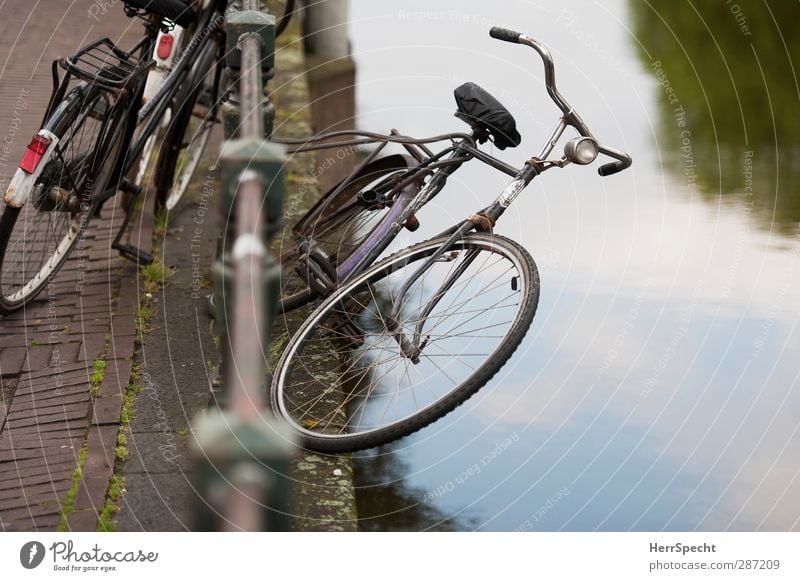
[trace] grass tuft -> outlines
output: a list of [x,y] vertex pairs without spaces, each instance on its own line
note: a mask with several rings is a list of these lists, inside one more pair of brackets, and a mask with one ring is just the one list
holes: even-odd
[[87,452],[87,444],[85,443],[78,452],[77,465],[71,476],[71,486],[63,503],[59,523],[57,527],[57,531],[66,531],[67,527],[67,519],[73,510],[75,498],[77,494],[82,477],[82,470],[84,465]]

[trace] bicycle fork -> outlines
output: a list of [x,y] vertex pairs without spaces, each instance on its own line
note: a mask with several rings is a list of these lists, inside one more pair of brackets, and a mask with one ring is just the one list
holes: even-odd
[[443,235],[450,234],[447,239],[405,282],[401,288],[390,312],[386,318],[388,331],[393,334],[401,349],[401,353],[415,364],[419,363],[419,356],[431,337],[423,339],[423,329],[428,317],[446,293],[465,272],[478,255],[479,249],[470,250],[463,260],[441,285],[422,310],[411,339],[403,332],[400,320],[400,313],[404,302],[404,298],[410,289],[433,264],[443,259],[448,259],[447,255],[459,240],[474,229],[485,231],[490,230],[516,197],[541,171],[541,164],[536,160],[530,160],[517,175],[516,179],[507,187],[497,200],[480,212],[472,215],[458,226],[444,232]]
[[430,336],[423,338],[423,329],[428,317],[445,295],[473,262],[478,255],[479,249],[470,250],[463,259],[442,283],[420,312],[413,335],[410,339],[404,331],[400,316],[405,298],[409,290],[432,265],[438,262],[457,260],[457,252],[450,252],[460,238],[476,227],[472,221],[468,220],[458,227],[442,246],[433,253],[405,282],[400,290],[389,314],[385,318],[387,330],[392,333],[400,348],[401,354],[407,358],[414,364],[418,364],[420,360],[420,354],[428,343]]

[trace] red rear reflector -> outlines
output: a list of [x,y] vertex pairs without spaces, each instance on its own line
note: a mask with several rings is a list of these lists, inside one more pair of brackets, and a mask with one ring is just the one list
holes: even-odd
[[26,150],[19,164],[19,168],[30,174],[34,172],[50,144],[51,144],[51,139],[38,134],[33,137]]
[[170,55],[173,43],[173,37],[168,34],[164,34],[160,37],[157,49],[157,56],[162,60],[166,60]]

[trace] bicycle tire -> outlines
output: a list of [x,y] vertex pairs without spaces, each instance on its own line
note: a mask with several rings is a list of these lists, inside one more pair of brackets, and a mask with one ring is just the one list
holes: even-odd
[[[284,314],[307,304],[319,296],[294,271],[297,261],[303,252],[301,243],[311,240],[328,255],[334,267],[348,258],[361,241],[370,235],[373,230],[380,225],[382,212],[366,209],[356,210],[342,220],[334,215],[340,210],[354,205],[362,192],[371,188],[377,192],[391,190],[392,176],[404,174],[415,162],[410,156],[396,154],[377,159],[368,164],[350,179],[349,183],[337,193],[340,183],[323,196],[297,223],[292,232],[294,244],[287,250],[279,252],[283,275],[281,283],[281,297],[278,302],[277,312]],[[360,230],[356,238],[343,245],[342,238],[354,237],[351,225],[371,214],[375,216],[374,223]],[[333,234],[333,238],[328,238],[328,234]]]
[[[209,74],[212,74],[212,83],[218,81],[215,64],[218,45],[212,41],[207,44],[190,72],[187,76],[175,98],[170,125],[167,130],[165,145],[161,150],[157,161],[154,182],[156,190],[156,203],[170,210],[174,209],[183,197],[203,155],[215,122],[216,103],[211,103],[207,112],[196,127],[192,122],[195,117],[195,107],[208,79]],[[212,85],[212,100],[216,100],[217,87]]]
[[[315,399],[313,405],[330,403],[321,399],[332,393],[337,381],[350,385],[350,391],[356,390],[360,385],[352,386],[355,362],[351,364],[336,378],[337,369],[320,369],[320,375],[327,384],[315,393],[313,381],[300,381],[315,372],[307,363],[317,356],[329,366],[331,356],[318,353],[319,346],[313,346],[307,361],[297,356],[306,345],[319,345],[326,348],[345,337],[336,327],[325,328],[330,316],[345,319],[344,324],[366,326],[348,314],[336,313],[337,308],[345,309],[346,302],[363,306],[360,317],[369,310],[356,297],[359,289],[366,285],[376,304],[381,294],[373,291],[372,286],[418,261],[426,259],[445,243],[446,237],[435,238],[400,251],[381,261],[354,278],[326,299],[306,320],[289,341],[275,368],[270,391],[271,406],[275,414],[283,418],[299,436],[304,446],[317,452],[332,453],[350,452],[382,445],[409,435],[438,420],[466,401],[490,380],[507,362],[521,343],[534,317],[538,303],[540,285],[538,271],[531,255],[520,244],[501,236],[477,233],[468,235],[454,245],[454,251],[468,251],[496,253],[510,260],[522,277],[524,291],[520,291],[519,305],[507,331],[481,364],[472,370],[467,377],[447,393],[430,404],[390,424],[361,433],[319,433],[314,431],[320,422],[292,416],[284,399],[288,390],[311,391],[306,397]],[[380,385],[368,387],[366,397],[380,397]],[[378,317],[367,313],[365,321],[384,320],[378,307]],[[457,287],[453,286],[437,296],[445,297]],[[294,372],[291,368],[293,358],[297,365]],[[473,343],[485,340],[480,338],[467,341]],[[372,373],[369,368],[361,377]],[[350,401],[354,402],[356,396],[349,395]],[[327,410],[326,417],[334,417]],[[365,357],[361,353],[355,360]],[[385,326],[381,332],[387,335]],[[386,350],[378,345],[377,349]]]
[[[93,198],[82,200],[78,212],[72,213],[57,204],[41,211],[31,199],[21,208],[6,206],[0,219],[0,314],[9,314],[19,309],[38,295],[61,268],[81,238],[95,214],[98,205]],[[71,183],[91,183],[92,192],[103,191],[111,180],[121,152],[120,146],[125,134],[120,112],[105,121],[97,134],[87,140],[85,152],[74,153],[73,140],[81,127],[100,116],[100,107],[111,107],[103,91],[82,83],[69,92],[42,128],[49,130],[60,138],[59,147],[70,147],[81,172],[88,172],[76,181],[71,172],[66,172],[63,167],[70,164],[66,158],[69,152],[62,158],[66,163],[61,163],[56,159],[50,160],[44,168],[37,184],[50,188],[57,186],[64,191],[66,185],[64,176],[68,173]],[[9,253],[20,242],[23,246],[22,255],[26,254],[24,248],[28,246],[33,248],[28,254],[35,252],[37,233],[32,241],[25,241],[30,229],[26,227],[20,235],[22,241],[16,241],[9,247],[10,240],[20,222],[20,217],[30,218],[36,227],[48,232],[45,245],[53,228],[41,226],[43,217],[59,216],[69,214],[68,230],[53,239],[58,241],[48,259],[42,262],[30,276],[21,268],[24,281],[17,292],[6,292],[6,285],[17,262],[9,265]],[[107,148],[109,153],[104,160],[90,159],[91,154]],[[100,145],[105,139],[110,139],[107,145]]]

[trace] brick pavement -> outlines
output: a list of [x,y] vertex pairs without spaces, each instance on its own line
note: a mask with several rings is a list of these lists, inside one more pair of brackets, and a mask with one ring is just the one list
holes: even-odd
[[[45,291],[26,308],[0,321],[0,530],[56,530],[82,447],[87,449],[81,478],[67,524],[72,530],[94,530],[113,469],[115,447],[123,393],[129,381],[135,344],[134,321],[138,300],[137,268],[110,250],[110,241],[123,216],[108,202],[101,218],[91,224],[85,238],[85,246],[75,253]],[[20,0],[8,0],[0,4],[0,143],[0,187],[4,191],[29,137],[37,130],[50,93],[50,62],[72,52],[88,40],[106,35],[116,40],[124,35],[123,47],[140,32],[138,23],[124,16],[120,2],[94,20],[88,14],[94,0],[50,0],[36,3]],[[105,376],[95,396],[90,392],[94,361],[107,360]],[[150,243],[154,221],[149,214],[138,223],[137,240]]]

